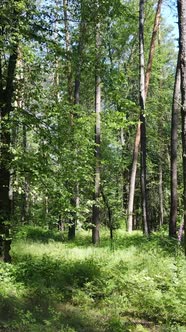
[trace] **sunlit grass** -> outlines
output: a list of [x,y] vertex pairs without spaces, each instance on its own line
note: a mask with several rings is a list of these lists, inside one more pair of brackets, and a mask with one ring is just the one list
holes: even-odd
[[165,236],[161,234],[154,234],[148,240],[140,231],[129,234],[121,230],[115,231],[113,242],[109,238],[109,232],[101,229],[101,244],[95,248],[91,243],[91,231],[78,231],[75,242],[68,242],[65,235],[39,228],[25,227],[15,237],[12,247],[13,266],[2,264],[2,273],[0,297],[0,312],[4,312],[7,307],[10,313],[7,317],[7,326],[17,326],[15,331],[78,332],[162,331],[171,332],[179,331],[184,332],[186,307],[186,263],[181,249],[175,241],[171,241]]

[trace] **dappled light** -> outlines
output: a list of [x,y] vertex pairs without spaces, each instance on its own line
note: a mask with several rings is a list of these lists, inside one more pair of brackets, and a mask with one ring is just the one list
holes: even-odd
[[186,0],[167,1],[154,0],[0,0],[0,332],[186,332],[186,60]]
[[[75,243],[69,242],[66,235],[60,242],[58,237],[54,240],[55,231],[48,233],[48,240],[43,243],[41,236],[43,229],[38,227],[31,233],[31,226],[22,228],[15,237],[12,247],[13,265],[1,264],[1,270],[2,274],[1,279],[0,304],[1,322],[4,326],[17,327],[19,331],[25,330],[30,331],[55,331],[99,332],[122,331],[154,331],[161,331],[160,326],[164,326],[164,331],[171,331],[169,327],[175,324],[180,327],[186,324],[185,317],[186,265],[181,248],[161,233],[152,235],[148,240],[140,231],[129,234],[120,230],[116,231],[112,248],[108,239],[108,231],[102,229],[102,241],[96,249],[88,240],[90,236],[89,231],[79,231]],[[31,240],[30,234],[35,234]]]

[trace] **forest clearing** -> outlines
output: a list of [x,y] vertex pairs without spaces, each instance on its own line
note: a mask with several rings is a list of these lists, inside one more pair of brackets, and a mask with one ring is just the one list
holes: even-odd
[[0,0],[0,332],[168,332],[186,332],[186,88],[186,0],[180,0],[28,0]]
[[114,238],[111,243],[108,231],[102,229],[102,240],[99,247],[95,248],[91,243],[91,231],[78,231],[76,240],[69,242],[66,233],[65,238],[56,231],[49,231],[40,227],[26,226],[16,234],[12,247],[13,265],[2,263],[0,282],[0,321],[1,331],[23,331],[34,332],[38,331],[55,332],[128,332],[132,331],[141,332],[165,332],[186,332],[186,277],[186,263],[183,251],[179,244],[175,244],[175,240],[171,240],[162,233],[152,234],[149,240],[141,232],[137,231],[130,235],[120,230],[114,232]]

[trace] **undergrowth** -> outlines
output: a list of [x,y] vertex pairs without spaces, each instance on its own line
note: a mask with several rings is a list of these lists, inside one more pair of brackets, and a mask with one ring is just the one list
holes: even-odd
[[175,240],[170,240],[162,234],[153,235],[148,239],[139,232],[134,232],[131,236],[121,231],[116,231],[114,240],[111,244],[106,233],[102,231],[102,240],[100,246],[95,248],[90,242],[91,237],[89,231],[80,231],[77,235],[77,239],[73,242],[68,242],[62,234],[42,229],[38,227],[24,227],[16,235],[12,247],[12,253],[13,261],[12,265],[0,263],[0,331],[20,331],[73,332],[136,332],[154,331],[167,332],[186,332],[186,262],[181,249]]

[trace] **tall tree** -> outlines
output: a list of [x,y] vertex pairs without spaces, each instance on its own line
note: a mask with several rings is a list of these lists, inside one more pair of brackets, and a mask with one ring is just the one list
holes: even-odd
[[141,134],[141,186],[142,206],[143,226],[144,232],[147,236],[149,232],[149,227],[147,217],[148,219],[147,210],[147,204],[146,181],[146,129],[145,106],[145,68],[144,45],[144,0],[140,0],[140,4],[139,27],[139,57],[140,79],[140,120],[141,124],[140,128]]
[[[136,179],[137,163],[138,159],[139,147],[141,139],[141,128],[142,130],[142,135],[146,134],[145,133],[145,118],[141,113],[140,120],[138,123],[136,133],[133,153],[133,157],[131,171],[129,188],[128,211],[127,229],[130,233],[132,231],[133,213],[134,204],[135,184]],[[149,53],[147,68],[145,76],[145,86],[143,100],[145,101],[147,96],[152,68],[153,59],[155,51],[155,44],[160,23],[162,2],[164,0],[158,0],[153,29]],[[141,15],[140,20],[140,27],[143,22],[144,18],[143,17],[144,13],[141,11],[144,11],[144,3],[140,3],[140,8],[143,8],[140,12]],[[145,159],[145,155],[146,154],[142,153],[143,157],[141,161],[146,163]],[[145,144],[144,139],[142,143],[143,151],[145,148]],[[143,31],[141,31],[140,38],[143,39]],[[146,204],[144,200],[144,196],[143,203],[145,209]],[[144,178],[142,179],[142,183],[144,187]],[[145,175],[146,174],[142,174],[142,178]],[[144,70],[141,65],[141,70]],[[143,42],[141,39],[141,45]],[[141,125],[141,119],[143,124]],[[146,214],[145,210],[144,212],[145,216]]]
[[100,225],[100,214],[99,199],[101,191],[101,163],[100,147],[101,139],[101,115],[100,117],[101,109],[101,87],[100,64],[100,49],[101,45],[100,32],[100,22],[98,21],[95,28],[96,30],[95,35],[96,33],[96,39],[95,46],[96,50],[95,69],[95,113],[96,117],[95,132],[95,164],[96,162],[95,168],[94,191],[93,200],[94,200],[92,216],[92,240],[93,244],[98,244],[100,239],[99,229]]
[[[9,54],[3,54],[3,48],[1,49],[0,54],[0,116],[1,120],[0,145],[0,156],[1,154],[0,163],[0,235],[0,243],[1,255],[3,255],[4,261],[10,261],[9,248],[10,250],[9,229],[9,225],[11,213],[11,204],[9,195],[10,179],[10,162],[11,158],[9,149],[11,137],[10,136],[9,122],[10,114],[12,110],[12,106],[14,91],[14,84],[16,65],[18,54],[18,14],[16,10],[15,4],[10,14],[12,22],[11,23],[15,25],[11,29],[7,22],[2,22],[1,29],[1,35],[3,39],[8,30],[10,40],[12,38],[14,42],[9,42],[10,52],[6,52]],[[2,70],[6,65],[5,60],[5,56],[8,57],[8,64],[5,71]],[[7,10],[5,3],[4,5],[4,10]]]
[[178,136],[178,115],[180,108],[180,78],[181,80],[180,73],[180,56],[178,53],[177,67],[175,77],[174,91],[173,95],[172,110],[171,131],[171,203],[170,210],[169,231],[169,236],[171,237],[175,237],[176,235],[176,231],[177,209],[178,200],[177,185],[177,158]]
[[181,76],[181,103],[182,125],[182,139],[183,161],[183,182],[184,186],[183,193],[184,217],[184,221],[185,239],[184,244],[185,242],[185,256],[186,254],[186,2],[183,0],[178,0],[177,3],[178,11],[179,33],[180,34],[179,41],[180,60]]

